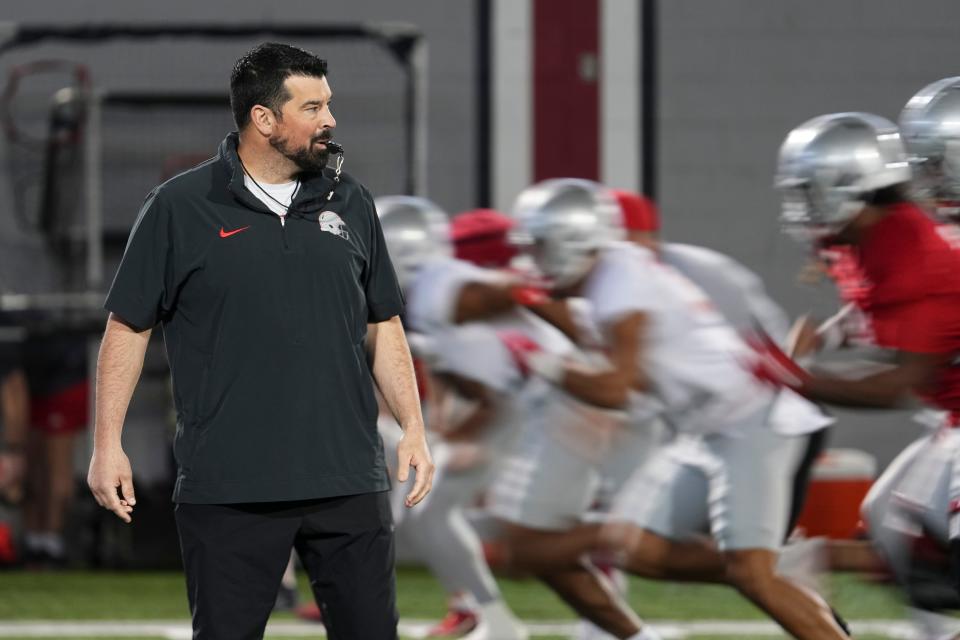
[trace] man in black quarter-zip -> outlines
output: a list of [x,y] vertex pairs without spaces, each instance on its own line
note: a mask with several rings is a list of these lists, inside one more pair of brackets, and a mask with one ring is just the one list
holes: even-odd
[[410,465],[416,469],[416,481],[405,499],[410,508],[429,492],[434,468],[426,443],[411,360],[399,318],[403,302],[370,193],[350,176],[326,167],[334,121],[325,62],[307,51],[267,42],[238,59],[230,79],[231,105],[239,133],[229,133],[213,158],[157,187],[148,197],[135,224],[105,306],[111,312],[98,361],[95,446],[87,480],[98,502],[130,523],[135,503],[130,464],[121,447],[121,429],[152,327],[162,324],[178,418],[174,448],[179,470],[173,496],[196,640],[261,638],[292,546],[296,547],[323,608],[329,638],[352,640],[387,640],[397,638],[392,526],[383,448],[378,435],[374,380],[405,431],[399,447],[399,481],[406,481]]

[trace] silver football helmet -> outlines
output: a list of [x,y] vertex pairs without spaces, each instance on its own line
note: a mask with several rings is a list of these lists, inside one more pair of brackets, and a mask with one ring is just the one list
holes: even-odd
[[414,274],[425,262],[434,258],[452,256],[448,217],[436,204],[426,198],[398,195],[377,198],[375,202],[390,257],[396,271],[400,286],[405,289],[411,282]]
[[596,251],[611,241],[624,238],[619,203],[611,190],[598,183],[582,179],[563,178],[543,181],[527,188],[519,195],[513,210],[517,223],[510,240],[531,256],[539,271],[556,287],[562,287],[573,283],[586,274],[592,264]]
[[942,217],[952,217],[960,213],[960,77],[950,77],[935,82],[923,88],[909,100],[901,114],[899,123],[903,140],[909,154],[914,177],[912,189],[915,199],[930,206]]
[[895,124],[881,117],[866,113],[851,112],[823,115],[808,121],[791,131],[780,148],[775,185],[783,194],[782,222],[787,232],[808,239],[834,234],[844,227],[863,207],[869,194],[884,187],[909,182],[911,175],[906,153]]

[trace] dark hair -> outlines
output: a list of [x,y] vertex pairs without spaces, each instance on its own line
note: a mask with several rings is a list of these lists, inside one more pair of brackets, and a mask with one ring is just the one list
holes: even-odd
[[897,183],[876,190],[865,195],[863,199],[866,204],[881,207],[894,205],[910,201],[908,183]]
[[321,78],[327,74],[327,65],[326,61],[303,49],[284,44],[267,42],[259,45],[239,58],[235,64],[230,77],[230,101],[234,119],[238,130],[242,129],[250,122],[250,110],[258,104],[271,109],[279,118],[282,105],[291,98],[284,86],[285,79],[293,75],[300,75]]

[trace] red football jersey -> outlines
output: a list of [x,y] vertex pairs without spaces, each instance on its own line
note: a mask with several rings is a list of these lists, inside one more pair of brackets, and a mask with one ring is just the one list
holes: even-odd
[[[960,253],[949,241],[949,229],[938,225],[914,204],[903,204],[897,206],[871,229],[859,247],[859,261],[864,275],[870,283],[862,306],[869,315],[878,346],[913,353],[939,353],[960,355]],[[954,366],[944,370],[924,395],[927,400],[945,409],[960,410],[960,367]]]
[[862,308],[868,294],[869,284],[863,273],[854,248],[848,245],[834,245],[822,248],[819,252],[820,259],[825,263],[827,274],[836,286],[840,300],[844,303],[852,303]]

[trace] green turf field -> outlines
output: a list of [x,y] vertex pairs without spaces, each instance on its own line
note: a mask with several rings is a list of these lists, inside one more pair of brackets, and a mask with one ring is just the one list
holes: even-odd
[[[178,573],[0,572],[0,621],[45,621],[70,620],[99,621],[184,620],[188,615],[182,575]],[[763,620],[763,615],[732,590],[722,587],[683,585],[632,580],[629,597],[632,605],[642,616],[651,620]],[[890,587],[865,582],[852,576],[835,576],[831,581],[831,603],[849,619],[893,619],[904,617],[904,607]],[[423,569],[402,567],[398,572],[398,603],[402,619],[439,619],[445,612],[444,597],[435,580]],[[574,620],[574,615],[553,594],[535,582],[503,579],[500,583],[507,601],[519,617],[527,621]],[[290,613],[277,613],[271,619],[278,622],[294,620]],[[702,640],[730,640],[731,636],[690,636]],[[310,598],[306,581],[302,576],[300,587],[304,599]],[[147,636],[138,636],[135,640],[153,640]],[[879,640],[882,636],[857,636]],[[274,640],[280,640],[280,636],[266,636]],[[536,636],[558,639],[562,636]],[[16,638],[0,633],[1,638]]]
[[[188,615],[182,574],[176,573],[94,573],[88,572],[38,573],[0,572],[0,620],[99,620],[178,619]],[[724,587],[673,584],[632,580],[629,598],[636,610],[646,617],[664,619],[762,619],[763,615],[733,591]],[[835,576],[831,582],[831,603],[848,618],[901,618],[904,614],[903,605],[892,588],[864,582],[854,576]],[[398,604],[402,617],[429,618],[442,616],[445,611],[444,597],[434,578],[420,568],[400,568],[398,572]],[[508,603],[520,617],[535,619],[573,619],[575,615],[550,592],[536,582],[501,579],[500,584]],[[307,581],[300,579],[302,597],[309,598]]]

